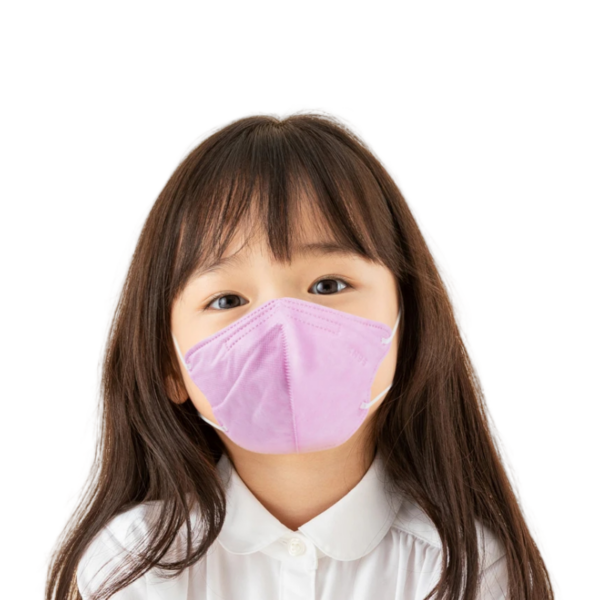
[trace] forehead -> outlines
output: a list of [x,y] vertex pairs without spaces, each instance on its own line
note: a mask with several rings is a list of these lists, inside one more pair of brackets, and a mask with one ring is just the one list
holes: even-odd
[[286,203],[271,202],[269,198],[254,197],[252,202],[240,213],[233,211],[226,220],[204,232],[192,274],[193,280],[209,273],[225,269],[241,268],[248,264],[251,255],[256,251],[269,257],[274,262],[291,264],[294,260],[309,257],[333,256],[375,261],[372,249],[365,248],[363,244],[370,237],[366,229],[364,220],[356,215],[351,216],[348,210],[333,210],[314,200],[317,196],[301,193]]
[[[338,242],[332,239],[325,238],[325,239],[313,241],[300,241],[291,245],[292,260],[313,257],[334,256],[340,258],[364,259],[365,258],[353,249]],[[195,272],[194,276],[199,277],[206,274],[229,268],[239,267],[248,262],[251,247],[253,245],[248,241],[235,246],[236,250],[227,249],[222,256],[218,256],[199,265]],[[263,241],[260,246],[265,247],[268,245]]]

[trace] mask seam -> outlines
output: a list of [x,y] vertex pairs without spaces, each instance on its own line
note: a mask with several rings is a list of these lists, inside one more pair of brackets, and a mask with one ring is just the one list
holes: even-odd
[[[385,333],[387,329],[392,329],[382,323],[371,323],[370,320],[344,311],[338,311],[344,317],[363,325],[374,328],[383,330]],[[314,303],[314,309],[320,312],[329,313],[330,310],[338,310],[336,309],[331,309]],[[296,306],[291,306],[292,310],[307,314],[311,314],[306,308],[295,305]],[[318,317],[328,322],[336,323],[330,319],[319,315]],[[290,298],[289,302],[293,302],[295,300]]]
[[[317,328],[333,334],[333,335],[337,335],[339,333],[336,331],[332,331],[331,329],[327,329],[319,325],[314,324],[294,316],[290,315],[292,319],[293,319]],[[229,347],[228,345],[228,351],[230,350],[240,341],[254,329],[262,323],[257,323],[253,328],[247,331],[241,336],[236,339]]]
[[[344,348],[348,351],[349,355],[360,363],[364,368],[368,368],[369,364],[369,360],[354,347],[344,341]],[[339,330],[335,331],[326,328],[320,325],[315,324],[304,320],[298,317],[291,315],[291,318],[299,322],[304,323],[317,328],[333,334],[334,335],[339,335]]]
[[196,351],[215,340],[228,333],[229,337],[224,341],[226,341],[232,337],[237,333],[247,327],[255,321],[263,316],[265,319],[269,316],[264,314],[272,310],[275,306],[270,306],[267,310],[248,318],[247,322],[243,324],[233,333],[225,331],[227,328],[217,333],[210,339],[203,340],[195,347],[189,349],[184,356],[187,362]]
[[286,333],[281,325],[279,327],[283,338],[284,352],[284,368],[286,383],[288,390],[288,395],[290,402],[290,409],[292,418],[294,437],[294,445],[297,454],[299,451],[298,440],[298,436],[295,415],[293,394],[292,394],[289,373],[289,365],[288,360],[289,352]]
[[[230,349],[240,340],[270,316],[269,314],[275,307],[274,303],[265,311],[260,314],[255,315],[237,329],[226,338],[225,343],[245,328],[250,326],[253,322],[264,316],[264,320],[254,326],[245,333],[231,346],[227,349]],[[387,334],[387,329],[391,329],[384,324],[377,324],[366,322],[369,319],[364,319],[343,311],[338,311],[343,313],[342,317],[346,317],[357,323],[380,330]],[[198,345],[188,357],[187,352],[184,356],[186,363],[192,355],[195,352],[206,345],[226,334],[225,329],[209,340],[205,340]],[[315,317],[307,309],[292,305],[290,309],[299,313],[306,314]],[[316,304],[312,308],[320,312],[328,312],[328,309]],[[339,323],[317,314],[316,317],[339,326]],[[289,299],[288,304],[293,301],[293,299]],[[308,322],[318,328],[319,326]]]
[[[261,321],[256,323],[253,327],[249,329],[235,340],[231,345],[227,345],[228,352],[240,341],[268,319],[267,317]],[[235,332],[225,339],[226,345],[238,332]]]
[[[339,335],[339,329],[335,331],[305,320],[294,315],[290,315],[291,318],[297,321],[322,330],[335,335]],[[255,324],[255,326],[248,330],[242,335],[237,338],[231,345],[228,345],[228,352],[239,342],[265,321],[263,321]],[[339,327],[339,323],[326,319],[324,320]],[[368,361],[360,354],[360,360],[363,364]],[[346,347],[350,349],[353,356],[356,351],[346,344]],[[225,340],[226,342],[236,335],[233,334]],[[301,312],[306,314],[306,311],[298,311]]]
[[339,327],[336,331],[331,328],[327,328],[321,325],[318,325],[305,320],[296,316],[292,315],[290,315],[292,319],[318,328],[338,336],[339,331]]

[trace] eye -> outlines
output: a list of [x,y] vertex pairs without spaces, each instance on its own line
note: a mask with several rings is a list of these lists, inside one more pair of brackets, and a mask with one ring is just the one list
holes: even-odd
[[[226,293],[213,296],[203,308],[203,310],[223,310],[235,308],[243,305],[247,302],[240,303],[241,296],[234,293]],[[319,295],[329,295],[334,294],[346,288],[352,288],[351,284],[341,278],[328,276],[319,280],[313,284],[310,289],[320,285]],[[338,282],[344,286],[340,289]],[[216,306],[211,306],[216,303]]]
[[326,278],[322,278],[313,285],[313,287],[318,286],[323,283],[319,291],[323,293],[318,295],[329,295],[341,291],[339,287],[337,282],[341,282],[344,287],[342,289],[348,287],[352,287],[349,283],[344,280],[343,279],[331,276],[327,276]]
[[221,294],[217,296],[213,296],[204,307],[203,310],[207,310],[210,309],[212,304],[216,302],[218,307],[212,307],[216,310],[220,310],[224,309],[235,308],[241,305],[238,301],[224,300],[225,299],[241,299],[241,296],[233,293],[227,293],[225,294]]

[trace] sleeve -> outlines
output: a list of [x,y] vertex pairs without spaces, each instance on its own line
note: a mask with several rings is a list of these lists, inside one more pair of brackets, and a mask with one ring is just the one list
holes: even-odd
[[[90,543],[79,562],[77,569],[77,580],[78,588],[83,600],[89,600],[111,573],[127,557],[127,551],[107,525],[106,525]],[[123,588],[111,596],[111,600],[145,600],[147,596],[147,584],[145,575]]]
[[487,566],[482,572],[481,578],[480,591],[477,600],[505,600],[508,596],[508,576],[506,554],[503,555]]

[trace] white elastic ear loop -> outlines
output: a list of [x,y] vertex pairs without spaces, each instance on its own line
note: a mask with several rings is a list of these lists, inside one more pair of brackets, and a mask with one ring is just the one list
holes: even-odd
[[227,432],[228,430],[227,428],[223,428],[207,419],[198,411],[197,410],[198,416],[199,416],[206,422],[211,425],[211,426],[224,432]]
[[182,354],[177,341],[173,333],[172,334],[172,335],[175,346],[177,353],[181,360],[182,364],[184,364],[188,370],[191,366],[190,364],[186,362],[183,355]]
[[[361,403],[360,408],[367,409],[374,404],[385,394],[390,390],[393,384],[391,384],[386,388],[372,400],[366,404],[365,402]],[[394,336],[400,321],[401,311],[399,311],[392,333],[388,338],[382,338],[382,344],[390,344]]]
[[382,338],[382,343],[387,344],[389,344],[393,338],[395,334],[397,328],[399,324],[401,315],[401,311],[399,311],[396,321],[391,334],[388,338]]
[[[181,352],[177,341],[173,333],[172,334],[177,353],[181,360],[188,370],[191,368],[191,364],[186,362]],[[223,428],[207,419],[197,410],[198,415],[205,421],[211,425],[215,428],[220,430],[227,433],[228,429],[227,428]]]

